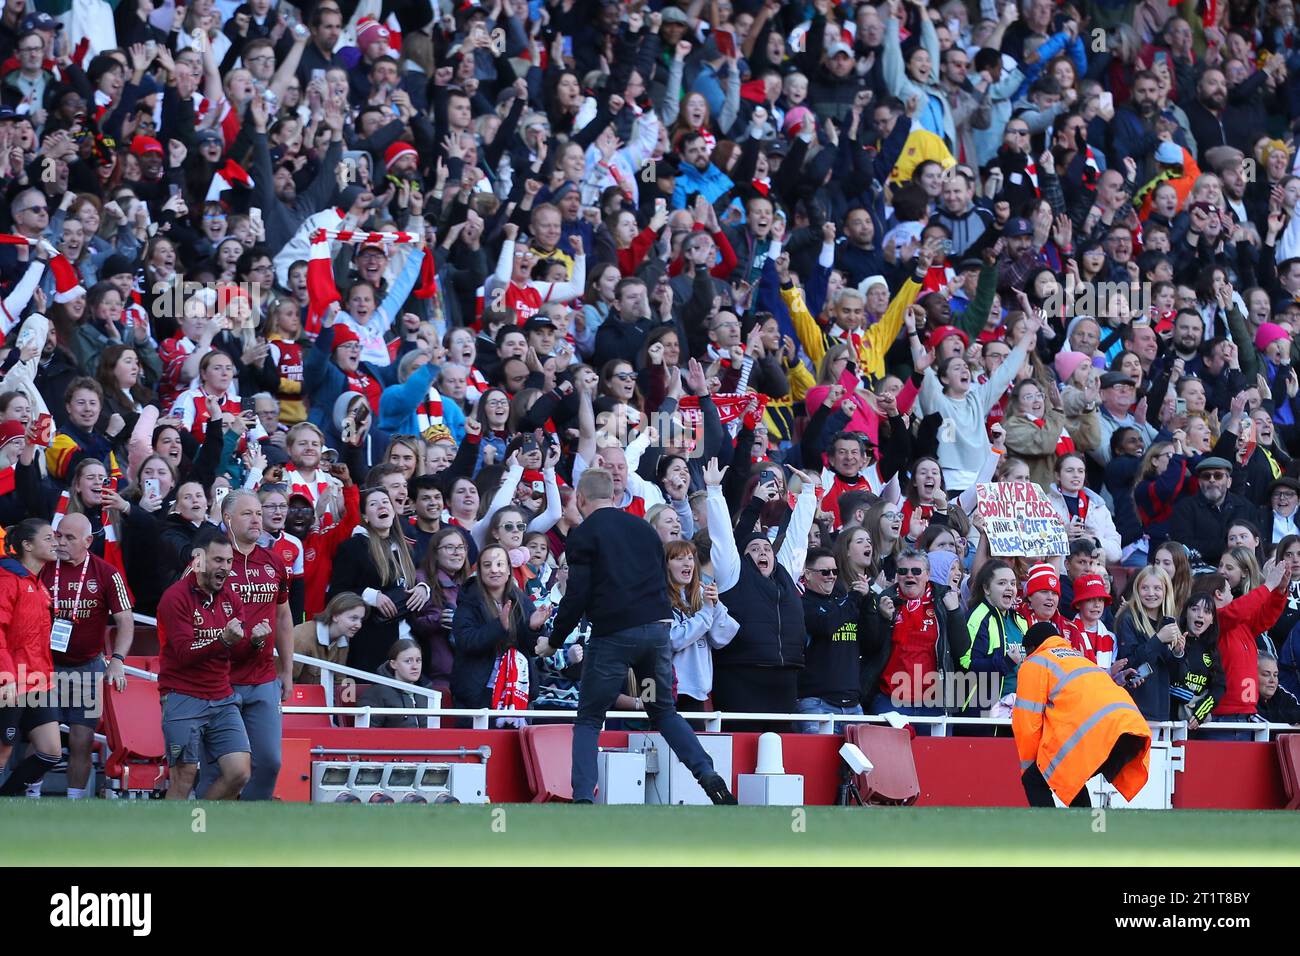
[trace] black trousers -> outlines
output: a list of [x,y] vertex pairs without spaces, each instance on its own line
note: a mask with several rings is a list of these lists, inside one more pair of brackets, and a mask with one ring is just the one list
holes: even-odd
[[[1100,773],[1109,781],[1113,780],[1128,762],[1140,753],[1143,746],[1143,738],[1130,734],[1121,734],[1104,762],[1090,777]],[[1037,765],[1033,763],[1022,775],[1022,781],[1030,807],[1054,807],[1053,793]],[[1074,797],[1068,805],[1073,808],[1090,808],[1092,804],[1085,785]]]

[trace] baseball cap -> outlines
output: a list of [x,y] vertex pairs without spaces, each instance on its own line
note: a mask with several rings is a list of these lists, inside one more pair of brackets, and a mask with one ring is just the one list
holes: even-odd
[[1017,237],[1031,235],[1033,232],[1032,227],[1028,220],[1024,218],[1017,217],[1009,220],[1003,230],[1004,235],[1008,237]]
[[831,45],[826,51],[828,57],[833,57],[842,54],[853,56],[853,49],[847,44],[842,42],[838,42]]
[[197,135],[197,141],[200,148],[211,143],[215,143],[224,145],[224,138],[221,132],[213,129],[200,131]]
[[161,156],[164,152],[161,142],[153,137],[140,135],[133,138],[130,149],[132,154],[141,157],[150,153],[155,153]]
[[523,325],[523,331],[527,333],[537,329],[546,328],[556,329],[557,327],[553,321],[548,317],[540,313],[529,318]]
[[58,31],[63,29],[63,24],[48,13],[42,12],[34,12],[26,15],[23,19],[20,26],[20,32],[26,32],[34,30],[51,31]]

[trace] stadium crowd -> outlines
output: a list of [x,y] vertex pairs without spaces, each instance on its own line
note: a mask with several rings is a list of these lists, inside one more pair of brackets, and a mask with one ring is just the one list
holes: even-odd
[[[565,539],[581,521],[572,490],[586,469],[608,471],[619,506],[651,523],[664,544],[678,709],[810,715],[870,713],[1010,715],[1027,628],[1048,621],[1086,658],[1111,671],[1147,718],[1190,726],[1300,719],[1300,381],[1290,355],[1300,330],[1300,55],[1292,0],[871,2],[529,0],[89,3],[56,20],[43,1],[5,0],[0,16],[0,466],[0,523],[8,528],[0,579],[0,758],[20,733],[30,745],[0,794],[37,793],[69,723],[69,795],[85,795],[95,718],[84,708],[27,705],[61,673],[90,674],[122,687],[134,613],[158,617],[171,795],[269,797],[279,765],[279,701],[320,674],[293,653],[440,690],[457,707],[575,710],[581,680],[584,626],[552,628],[568,579]],[[993,557],[976,503],[979,484],[1035,481],[1066,528],[1068,554]],[[409,709],[423,699],[395,685],[371,685],[362,702]],[[622,707],[644,706],[632,683]]]

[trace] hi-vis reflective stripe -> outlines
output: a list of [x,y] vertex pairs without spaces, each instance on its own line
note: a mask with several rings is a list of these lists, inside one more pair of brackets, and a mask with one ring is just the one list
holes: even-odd
[[1019,762],[1022,773],[1035,763],[1033,760],[1023,760]]
[[1045,711],[1047,704],[1039,702],[1025,701],[1017,698],[1014,707],[1032,713],[1041,713]]
[[1056,698],[1063,688],[1070,682],[1081,675],[1093,672],[1094,667],[1080,667],[1061,678],[1049,694],[1048,701],[1049,705],[1053,705]]
[[1095,713],[1077,729],[1061,747],[1050,762],[1043,776],[1050,781],[1055,770],[1067,757],[1089,731],[1101,720],[1112,712],[1126,709],[1141,714],[1134,705],[1122,702],[1113,702]]
[[1062,681],[1066,679],[1067,675],[1066,671],[1045,655],[1032,655],[1024,661],[1022,665],[1035,664],[1042,666],[1050,670],[1056,677]]

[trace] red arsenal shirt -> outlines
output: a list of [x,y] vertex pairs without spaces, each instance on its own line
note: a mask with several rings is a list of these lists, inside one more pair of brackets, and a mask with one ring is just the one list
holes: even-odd
[[201,699],[220,700],[233,694],[230,674],[232,662],[241,662],[256,652],[247,636],[228,649],[220,637],[228,623],[242,613],[242,603],[228,582],[215,596],[200,588],[193,574],[187,574],[165,592],[159,604],[158,619],[163,640],[160,655],[159,691],[162,695],[173,691]]
[[111,564],[90,553],[79,566],[63,561],[47,562],[40,577],[54,600],[56,617],[72,621],[72,635],[66,652],[52,652],[54,663],[61,666],[79,666],[106,652],[105,636],[114,614],[131,610],[132,604],[123,575]]
[[248,554],[244,554],[239,547],[235,546],[232,570],[226,584],[240,597],[243,608],[240,618],[246,634],[251,636],[254,625],[265,621],[272,629],[262,650],[250,658],[239,663],[232,663],[230,678],[234,685],[257,685],[275,680],[274,645],[277,606],[289,602],[289,580],[281,555],[257,544]]

